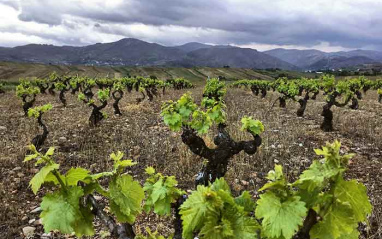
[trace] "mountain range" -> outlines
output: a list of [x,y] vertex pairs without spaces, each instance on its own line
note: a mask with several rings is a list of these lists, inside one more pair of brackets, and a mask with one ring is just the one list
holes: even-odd
[[266,51],[265,52],[266,54],[270,55],[294,65],[303,70],[315,70],[332,69],[336,69],[354,67],[366,64],[380,64],[382,61],[382,52],[376,51],[364,50],[360,50],[333,52],[324,52],[317,50],[305,50],[287,49],[280,48]]
[[32,44],[10,48],[0,47],[0,61],[28,62],[37,63],[67,65],[90,65],[123,66],[163,66],[186,67],[197,67],[201,66],[214,67],[228,67],[257,69],[276,68],[287,70],[313,70],[351,67],[364,64],[382,63],[382,52],[363,50],[358,50],[346,52],[338,52],[328,53],[316,50],[293,50],[280,48],[268,51],[262,52],[249,48],[243,48],[226,45],[210,45],[194,42],[178,46],[164,46],[159,44],[147,42],[132,38],[125,38],[118,41],[109,43],[99,43],[91,45],[78,47],[70,46],[56,46],[50,45]]

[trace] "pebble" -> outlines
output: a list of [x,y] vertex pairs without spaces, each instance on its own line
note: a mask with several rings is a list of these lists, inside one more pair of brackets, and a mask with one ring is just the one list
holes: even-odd
[[40,218],[39,220],[35,220],[33,224],[37,226],[37,225],[41,225],[42,223]]
[[44,233],[41,235],[41,239],[48,239],[52,238],[52,233],[50,232],[48,233]]
[[38,207],[34,209],[30,212],[33,213],[38,213],[42,211],[41,207]]
[[98,201],[102,200],[102,197],[97,195],[95,195],[94,198],[97,202]]
[[241,184],[244,186],[248,186],[249,184],[249,182],[244,180],[241,180]]
[[4,126],[0,126],[0,131],[6,131],[7,129],[8,128]]
[[28,221],[28,224],[33,224],[36,220],[37,219],[32,219]]
[[18,171],[22,169],[21,167],[16,167],[12,170],[14,171]]
[[26,226],[28,227],[24,227],[22,230],[25,237],[32,237],[36,228],[34,227]]
[[65,143],[67,141],[66,137],[61,137],[57,140],[61,143]]

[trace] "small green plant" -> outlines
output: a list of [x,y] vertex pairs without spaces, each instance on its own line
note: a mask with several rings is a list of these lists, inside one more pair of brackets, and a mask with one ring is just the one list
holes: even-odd
[[[216,179],[222,177],[226,173],[229,161],[232,156],[244,150],[247,154],[254,154],[261,143],[261,139],[259,135],[264,129],[260,121],[255,121],[248,117],[243,119],[244,129],[251,133],[254,139],[249,141],[234,141],[226,130],[226,115],[225,110],[224,95],[226,91],[225,84],[217,79],[212,79],[207,81],[204,91],[202,101],[200,107],[196,104],[189,93],[184,94],[177,102],[171,101],[163,103],[162,108],[161,115],[165,124],[173,131],[178,131],[182,130],[182,142],[187,145],[192,152],[208,160],[207,164],[203,167],[196,180],[196,184],[201,184],[208,185],[208,182],[212,182]],[[218,133],[214,139],[215,148],[209,148],[200,136],[207,133],[215,123],[218,129]]]
[[183,239],[193,239],[195,231],[201,238],[216,238],[224,239],[243,238],[256,238],[257,233],[260,229],[258,222],[251,215],[255,205],[248,192],[244,192],[241,196],[234,198],[231,193],[230,188],[223,178],[216,180],[212,185],[206,186],[199,185],[196,190],[192,192],[188,199],[182,204],[180,212],[183,223]]
[[[334,76],[326,75],[322,77],[322,81],[321,85],[325,95],[326,95],[326,103],[323,107],[323,110],[321,114],[324,118],[320,128],[324,131],[329,132],[334,130],[333,125],[333,113],[331,110],[332,106],[343,107],[347,105],[351,99],[353,94],[350,90],[348,83],[344,81],[340,81],[336,83]],[[339,98],[343,98],[343,102],[338,101]]]
[[28,110],[28,117],[33,117],[37,119],[44,113],[47,112],[53,108],[54,107],[50,104],[45,104],[47,105],[39,106],[35,107]]
[[174,176],[164,176],[159,173],[155,173],[155,169],[151,167],[146,168],[146,173],[150,176],[147,178],[143,188],[147,195],[146,200],[144,207],[145,212],[148,213],[152,210],[157,214],[161,216],[165,215],[169,216],[171,213],[171,204],[175,203],[178,198],[185,193],[176,187],[178,183]]
[[114,100],[113,105],[114,110],[114,114],[118,115],[122,115],[122,114],[119,107],[119,102],[122,98],[124,94],[123,90],[124,86],[122,82],[120,81],[115,81],[112,88],[112,96]]
[[[53,156],[55,149],[52,147],[44,154],[37,151],[33,144],[29,148],[31,154],[26,156],[24,162],[35,160],[35,165],[43,165],[39,172],[30,180],[30,185],[35,195],[44,183],[54,183],[56,190],[52,193],[48,193],[43,197],[41,205],[42,211],[41,215],[42,223],[46,232],[57,230],[65,234],[70,234],[74,232],[77,236],[90,235],[94,235],[93,221],[94,213],[107,223],[113,224],[114,228],[113,235],[118,235],[120,229],[116,223],[105,214],[93,198],[92,193],[97,192],[110,200],[110,212],[114,214],[120,223],[134,223],[136,216],[142,212],[141,204],[144,198],[144,193],[143,189],[138,182],[134,180],[132,176],[124,173],[125,168],[134,166],[136,164],[131,160],[123,160],[123,152],[113,153],[109,156],[114,163],[113,170],[96,174],[92,174],[87,170],[83,168],[72,168],[65,173],[59,171],[60,165],[54,161]],[[109,177],[108,189],[103,188],[97,181],[104,177]],[[80,203],[86,198],[87,204]]]
[[299,89],[298,85],[294,82],[292,81],[288,81],[288,80],[284,78],[281,78],[280,77],[278,87],[277,85],[276,89],[281,95],[279,98],[279,103],[281,108],[285,108],[286,106],[286,101],[287,99],[291,99],[294,101],[295,101],[295,97],[299,94]]
[[[64,81],[59,81],[55,83],[54,84],[56,89],[60,91],[59,98],[62,103],[65,108],[66,106],[66,101],[67,103],[65,96],[65,92],[69,91],[70,89],[69,81],[70,79],[68,78]],[[66,78],[65,76],[64,78]]]
[[28,112],[28,111],[33,105],[36,99],[36,97],[40,92],[39,88],[32,85],[30,81],[26,80],[21,80],[19,85],[16,88],[16,93],[17,97],[21,98],[23,102],[23,108],[25,116],[27,116]]
[[89,125],[92,126],[97,126],[102,119],[107,118],[107,114],[101,111],[103,109],[107,106],[107,100],[109,99],[110,95],[110,90],[111,89],[107,88],[103,90],[99,89],[97,93],[97,97],[101,104],[100,106],[97,106],[94,99],[90,98],[90,100],[84,93],[80,93],[77,98],[81,101],[82,101],[91,107],[92,107],[92,112],[89,118]]

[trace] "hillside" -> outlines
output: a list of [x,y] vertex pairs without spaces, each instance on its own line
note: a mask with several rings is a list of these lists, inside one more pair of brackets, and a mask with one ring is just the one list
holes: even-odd
[[277,68],[289,70],[297,70],[298,68],[293,65],[288,63],[284,61],[281,61],[276,58],[257,51],[252,49],[247,48],[229,47],[218,47],[212,47],[195,50],[190,52],[180,61],[176,61],[171,64],[175,65],[179,65],[187,67],[194,66],[223,67],[222,66],[238,67],[260,69],[273,68]]
[[297,69],[295,66],[283,61],[252,49],[227,46],[212,46],[199,43],[190,43],[175,47],[164,46],[154,43],[150,43],[132,38],[126,38],[115,42],[107,43],[99,43],[82,47],[44,45],[32,44],[11,48],[0,48],[0,61],[24,62],[65,65],[86,65],[109,66],[187,66],[191,67],[196,66],[221,67],[228,65],[232,67],[247,68],[272,68],[276,66],[283,69]]
[[7,62],[0,62],[0,80],[15,81],[21,78],[40,77],[46,77],[54,71],[55,71],[59,74],[80,75],[93,77],[98,76],[122,77],[125,76],[142,76],[144,77],[155,76],[160,79],[176,78],[183,77],[195,82],[203,82],[209,77],[215,77],[222,76],[229,80],[232,79],[272,79],[272,77],[261,74],[251,69],[237,68],[221,68],[199,67],[188,68],[172,67],[111,67],[91,66],[75,65],[77,66],[59,65],[53,65]]
[[352,67],[367,64],[382,63],[382,52],[366,50],[357,50],[345,52],[346,51],[336,52],[331,52],[329,53],[316,50],[308,50],[286,49],[279,48],[263,52],[269,55],[294,65],[302,69],[307,70],[335,69]]

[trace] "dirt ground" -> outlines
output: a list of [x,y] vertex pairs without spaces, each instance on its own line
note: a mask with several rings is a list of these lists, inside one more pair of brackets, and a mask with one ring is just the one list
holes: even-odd
[[[258,189],[265,183],[265,175],[276,164],[282,164],[290,180],[294,180],[316,157],[313,150],[335,139],[341,140],[343,153],[356,153],[347,173],[348,177],[357,179],[366,185],[374,208],[370,221],[371,230],[362,232],[362,238],[382,238],[382,105],[377,102],[376,92],[370,92],[359,102],[360,110],[353,110],[346,108],[334,108],[334,132],[324,133],[319,128],[322,118],[320,114],[324,101],[321,95],[315,101],[309,100],[304,118],[298,118],[295,113],[299,104],[289,101],[286,109],[278,108],[277,103],[271,107],[277,98],[277,93],[270,92],[264,100],[242,89],[229,89],[226,97],[229,131],[236,140],[251,139],[251,135],[240,131],[240,118],[246,115],[262,121],[266,131],[262,134],[263,144],[255,155],[249,156],[242,152],[233,158],[226,176],[235,194],[248,189],[256,198]],[[195,175],[201,169],[202,159],[196,156],[181,142],[180,133],[171,132],[163,123],[160,114],[160,106],[163,101],[180,97],[185,91],[175,91],[169,90],[167,94],[151,102],[135,103],[136,93],[126,94],[120,103],[123,116],[114,116],[110,105],[105,109],[109,116],[98,128],[90,128],[87,121],[90,114],[90,108],[77,100],[76,96],[67,94],[68,106],[64,109],[58,100],[58,96],[39,95],[35,105],[51,102],[54,108],[42,117],[50,130],[45,147],[54,146],[58,149],[55,158],[61,165],[61,170],[65,171],[72,167],[80,166],[89,169],[94,173],[110,169],[112,164],[108,158],[110,153],[119,150],[124,152],[131,158],[138,162],[138,166],[131,168],[131,174],[143,183],[145,178],[144,171],[145,166],[154,166],[159,173],[175,175],[182,189],[193,189]],[[43,231],[36,214],[31,212],[40,204],[42,194],[34,195],[28,186],[28,182],[36,171],[33,164],[22,162],[26,151],[25,147],[40,130],[35,120],[24,117],[21,106],[21,101],[16,97],[14,92],[0,93],[0,230],[1,238],[22,238],[22,229],[27,226],[36,227],[35,238],[41,238]],[[158,218],[154,215],[143,215],[136,221],[136,231],[141,231],[147,226],[166,234],[171,232],[170,218]],[[200,101],[203,88],[198,87],[191,90],[193,97]],[[213,132],[204,137],[212,146]],[[101,234],[103,229],[97,221],[97,231]]]

